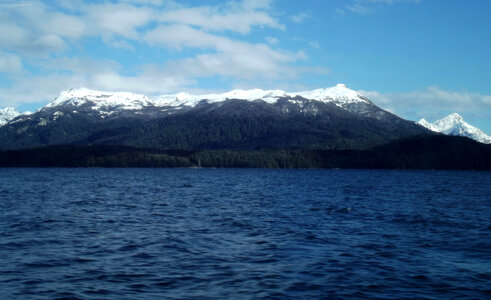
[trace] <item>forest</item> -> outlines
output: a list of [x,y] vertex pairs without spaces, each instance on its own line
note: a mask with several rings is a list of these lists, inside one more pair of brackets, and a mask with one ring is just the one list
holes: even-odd
[[300,149],[264,149],[244,150],[222,149],[196,150],[139,148],[126,146],[114,145],[77,146],[73,145],[43,147],[28,149],[4,151],[0,152],[0,167],[127,167],[172,168],[176,167],[213,168],[348,168],[371,169],[439,169],[474,170],[491,170],[491,145],[480,144],[467,138],[439,135],[421,135],[395,141],[385,145],[366,150],[322,150]]

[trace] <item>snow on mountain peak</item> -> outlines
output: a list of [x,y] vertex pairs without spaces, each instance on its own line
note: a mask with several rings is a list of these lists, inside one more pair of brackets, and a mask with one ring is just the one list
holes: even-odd
[[183,92],[176,94],[163,95],[153,98],[156,105],[163,106],[178,106],[180,105],[193,106],[197,105],[200,101],[205,100],[209,103],[220,102],[229,99],[247,100],[251,101],[259,99],[263,100],[269,103],[274,103],[279,98],[289,96],[286,92],[279,90],[270,90],[254,89],[248,90],[236,89],[228,92],[212,94],[192,95],[186,92]]
[[447,118],[456,119],[463,120],[462,116],[461,116],[457,113],[453,113],[451,114],[444,118]]
[[192,106],[196,105],[200,101],[205,100],[210,103],[224,101],[228,99],[234,99],[254,101],[259,99],[269,103],[275,103],[280,97],[295,97],[299,96],[308,99],[340,104],[361,102],[368,103],[368,101],[355,91],[349,89],[343,84],[339,84],[334,87],[301,92],[287,92],[280,90],[270,90],[254,89],[246,90],[238,89],[223,93],[196,95],[191,95],[187,93],[182,93],[158,96],[154,100],[161,105],[166,105],[177,106],[181,105]]
[[465,136],[480,142],[482,143],[491,144],[491,137],[479,129],[465,122],[463,118],[457,113],[453,113],[432,123],[430,123],[424,119],[419,120],[417,123],[435,132],[440,132],[449,135]]
[[464,122],[463,118],[458,114],[457,113],[453,113],[445,117],[434,122],[433,125],[437,128],[439,132],[442,132],[450,130],[456,127],[456,126],[460,126],[464,124],[468,125],[468,124]]
[[347,103],[352,103],[363,102],[368,103],[368,101],[362,97],[359,93],[346,87],[346,85],[340,83],[334,87],[319,89],[303,92],[294,93],[290,93],[290,95],[297,95],[305,98],[328,102],[334,102],[346,104]]
[[9,122],[11,120],[20,115],[22,114],[16,109],[11,107],[6,107],[8,108],[0,109],[0,126],[2,126]]
[[457,113],[453,113],[439,120],[440,121],[448,123],[456,123],[463,122],[463,118]]
[[436,131],[432,129],[432,127],[431,123],[430,123],[425,119],[423,118],[421,119],[417,122],[416,123],[420,125],[433,131]]
[[63,92],[45,107],[50,108],[67,104],[79,106],[90,102],[93,109],[103,110],[112,108],[132,110],[140,109],[145,106],[196,106],[200,101],[205,100],[210,103],[224,101],[228,99],[235,99],[252,101],[260,99],[269,103],[275,103],[280,97],[295,97],[299,96],[308,99],[326,102],[332,102],[338,105],[361,102],[369,103],[367,99],[363,98],[360,94],[348,88],[343,84],[338,84],[333,87],[301,92],[287,92],[280,90],[272,90],[252,89],[248,90],[238,89],[223,93],[218,93],[198,95],[192,95],[186,92],[181,92],[176,94],[162,95],[154,97],[148,97],[143,95],[126,92],[107,92],[92,90],[86,88],[72,89]]
[[141,108],[150,104],[150,99],[143,95],[126,92],[107,92],[92,90],[85,88],[73,89],[73,88],[66,91],[62,91],[59,96],[47,105],[45,106],[48,108],[69,104],[79,106],[91,102],[93,109],[100,110],[106,108],[115,108],[132,110]]

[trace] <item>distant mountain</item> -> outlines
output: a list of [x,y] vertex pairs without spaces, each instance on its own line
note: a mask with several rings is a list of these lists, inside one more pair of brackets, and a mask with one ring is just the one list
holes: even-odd
[[482,143],[489,144],[491,143],[491,137],[479,129],[465,122],[463,118],[457,113],[454,113],[447,116],[432,123],[430,123],[424,119],[419,120],[417,123],[435,132],[440,132],[448,135],[461,136],[468,137]]
[[221,94],[193,95],[183,93],[153,97],[129,93],[114,93],[80,89],[64,91],[50,103],[33,114],[19,116],[0,128],[0,149],[20,149],[58,145],[120,145],[158,149],[257,149],[266,148],[289,149],[368,149],[397,139],[431,132],[413,122],[402,119],[376,106],[368,99],[341,84],[334,87],[303,92],[289,93],[278,90],[235,90]]
[[2,109],[0,109],[0,126],[2,126],[21,114],[17,109],[9,107]]

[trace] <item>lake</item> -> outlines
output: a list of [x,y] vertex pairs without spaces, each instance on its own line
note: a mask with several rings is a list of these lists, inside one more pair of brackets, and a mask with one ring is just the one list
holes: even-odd
[[400,299],[491,298],[491,172],[357,170],[180,169],[13,169],[0,169],[0,299],[241,299],[396,298]]

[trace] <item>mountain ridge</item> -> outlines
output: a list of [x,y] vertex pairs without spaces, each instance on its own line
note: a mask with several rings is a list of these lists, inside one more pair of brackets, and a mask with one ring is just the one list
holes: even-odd
[[71,89],[62,92],[52,101],[45,106],[47,108],[55,107],[60,105],[67,104],[81,105],[89,101],[96,103],[98,107],[106,106],[109,107],[117,107],[128,110],[135,109],[140,109],[145,106],[156,106],[160,107],[171,106],[189,106],[194,107],[204,99],[209,103],[222,102],[228,99],[233,99],[253,101],[260,99],[268,103],[275,103],[277,99],[287,97],[294,98],[298,96],[307,99],[344,104],[362,102],[368,103],[370,101],[353,90],[347,88],[345,84],[338,84],[332,87],[299,92],[287,92],[280,90],[270,90],[254,89],[246,90],[238,89],[222,93],[214,93],[210,94],[194,95],[184,92],[154,96],[152,97],[134,93],[126,92],[109,92],[93,90],[85,88]]
[[381,145],[392,140],[416,134],[426,133],[427,129],[397,116],[378,107],[366,98],[342,84],[334,87],[303,92],[289,93],[277,90],[235,90],[221,94],[193,95],[180,93],[153,97],[129,93],[112,93],[81,89],[64,91],[50,103],[33,114],[19,116],[0,128],[1,150],[68,144],[82,145],[106,144],[167,149],[216,149],[221,148],[246,149],[265,148],[358,149]]

